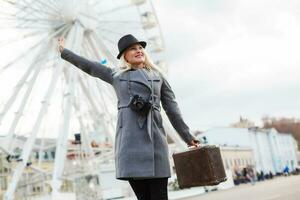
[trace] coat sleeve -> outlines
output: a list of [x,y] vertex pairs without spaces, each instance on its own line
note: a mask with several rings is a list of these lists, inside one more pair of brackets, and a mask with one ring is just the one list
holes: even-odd
[[71,63],[77,67],[78,68],[92,76],[97,77],[106,82],[112,84],[113,80],[113,69],[105,66],[97,62],[94,62],[77,55],[71,51],[67,49],[64,49],[61,54],[61,58]]
[[161,100],[162,106],[166,113],[172,125],[179,134],[184,141],[188,144],[190,144],[191,140],[196,138],[194,136],[190,134],[190,132],[189,128],[186,124],[183,119],[177,103],[175,99],[175,96],[169,84],[166,79],[163,78],[163,81],[161,89]]

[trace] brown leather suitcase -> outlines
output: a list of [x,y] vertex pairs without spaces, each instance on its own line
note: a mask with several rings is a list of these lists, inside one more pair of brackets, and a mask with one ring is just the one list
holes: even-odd
[[173,158],[178,182],[180,188],[185,188],[199,186],[203,186],[216,185],[222,182],[227,180],[222,160],[220,150],[217,146],[204,146],[202,147],[198,147],[184,152],[173,154]]

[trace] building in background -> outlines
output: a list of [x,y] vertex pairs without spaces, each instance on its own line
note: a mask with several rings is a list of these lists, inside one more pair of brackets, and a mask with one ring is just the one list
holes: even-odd
[[239,121],[240,122],[238,122],[231,124],[232,127],[239,128],[248,128],[253,127],[255,126],[254,122],[251,121],[246,118],[243,118],[241,115]]
[[223,160],[223,164],[226,170],[232,170],[236,167],[243,168],[251,166],[253,166],[255,161],[253,152],[252,148],[248,147],[232,146],[220,146],[221,155]]
[[[68,140],[66,159],[63,172],[63,182],[60,190],[65,194],[71,195],[74,200],[76,195],[82,199],[96,199],[100,196],[105,199],[110,199],[133,195],[131,190],[126,182],[115,179],[115,172],[114,161],[111,156],[111,151],[112,145],[102,140],[100,142],[96,139],[90,144],[91,152],[85,151],[85,146],[75,138],[75,140]],[[18,188],[15,193],[15,199],[23,199],[28,197],[41,198],[51,194],[52,171],[53,171],[56,153],[56,140],[48,138],[39,139],[38,137],[29,160],[20,180],[18,184]],[[4,198],[3,196],[12,180],[12,173],[18,163],[20,155],[15,149],[14,155],[8,158],[8,154],[0,150],[0,199]],[[14,141],[16,149],[23,148],[27,138],[17,136]],[[0,143],[1,145],[6,137],[0,136]],[[43,148],[40,148],[42,143]]]
[[[295,138],[290,134],[282,134],[278,133],[275,129],[260,129],[256,127],[252,128],[239,128],[225,127],[223,128],[214,128],[207,131],[198,136],[202,140],[206,140],[207,143],[213,145],[218,145],[222,147],[226,146],[240,148],[239,152],[240,156],[236,157],[236,163],[242,163],[242,157],[244,153],[241,152],[241,149],[251,149],[253,152],[253,156],[254,162],[252,163],[257,171],[267,173],[271,172],[275,174],[276,173],[281,173],[286,166],[288,166],[290,170],[295,170],[298,164],[296,152],[297,152],[297,144]],[[228,165],[229,167],[230,160],[225,160],[224,166]]]

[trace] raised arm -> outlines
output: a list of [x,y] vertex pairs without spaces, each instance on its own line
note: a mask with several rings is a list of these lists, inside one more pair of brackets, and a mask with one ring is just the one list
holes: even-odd
[[161,91],[161,100],[162,106],[166,113],[172,125],[179,134],[184,141],[189,145],[192,145],[197,146],[199,143],[199,141],[195,139],[193,135],[191,135],[189,128],[186,124],[183,119],[177,103],[175,99],[175,96],[169,84],[166,79],[163,78],[163,81]]
[[59,50],[61,53],[61,58],[71,63],[83,71],[87,73],[92,76],[97,77],[106,82],[112,84],[113,80],[113,74],[112,76],[113,71],[112,69],[103,65],[98,62],[94,62],[80,56],[65,48],[64,47],[64,39],[60,37],[59,42]]

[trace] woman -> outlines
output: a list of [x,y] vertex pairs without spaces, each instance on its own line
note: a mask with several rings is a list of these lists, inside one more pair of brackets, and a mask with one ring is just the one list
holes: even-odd
[[119,40],[118,45],[119,53],[117,57],[121,62],[121,67],[113,69],[105,66],[97,62],[93,62],[79,56],[64,48],[64,38],[59,38],[59,50],[61,53],[61,57],[92,76],[97,77],[113,86],[118,99],[118,115],[115,142],[115,156],[116,178],[128,181],[139,200],[163,200],[168,199],[167,194],[167,185],[170,172],[167,138],[166,134],[162,125],[162,119],[160,113],[160,102],[173,126],[185,142],[190,146],[196,146],[200,143],[190,133],[188,127],[183,120],[173,93],[170,86],[164,77],[150,60],[144,49],[146,46],[146,42],[137,40],[133,35],[125,35]]

